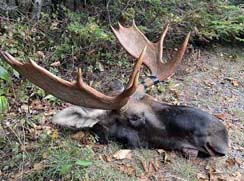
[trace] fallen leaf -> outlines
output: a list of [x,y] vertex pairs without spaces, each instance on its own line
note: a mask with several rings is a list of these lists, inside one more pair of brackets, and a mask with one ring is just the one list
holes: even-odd
[[131,150],[127,149],[123,149],[118,151],[113,155],[114,158],[118,160],[127,159],[131,159],[132,157],[132,155]]
[[58,28],[58,24],[60,23],[56,22],[53,22],[50,27],[51,30],[57,30]]
[[155,158],[153,163],[153,167],[154,166],[156,171],[160,169],[160,160],[157,158]]
[[53,141],[54,140],[55,140],[59,138],[59,134],[57,129],[55,129],[52,133],[51,137]]
[[208,177],[205,175],[201,173],[197,173],[197,179],[200,181],[208,181]]
[[167,179],[163,176],[159,176],[157,179],[157,181],[165,181]]
[[85,137],[85,133],[82,131],[80,131],[76,133],[71,135],[71,138],[77,141],[80,141]]
[[[20,108],[22,110],[25,112],[28,112],[29,110],[29,105],[25,104],[22,104]],[[22,111],[21,110],[21,112],[22,112]]]
[[157,169],[153,161],[150,161],[149,164],[148,169],[148,173],[149,175],[153,175],[157,170]]
[[235,172],[233,175],[232,173],[233,181],[235,180],[238,181],[243,181],[244,179],[243,175],[239,172]]
[[206,86],[211,87],[216,84],[216,83],[210,80],[204,80],[203,82]]
[[107,162],[111,162],[112,161],[112,157],[110,156],[104,155],[103,158],[103,160]]
[[233,167],[236,163],[235,158],[228,158],[225,162],[225,166],[229,168],[229,167]]
[[20,150],[23,152],[29,152],[34,150],[35,148],[33,144],[24,144],[26,145],[22,144],[21,143]]
[[56,110],[52,109],[48,109],[50,110],[44,112],[44,115],[47,116],[51,116],[55,114],[56,114]]
[[36,163],[34,165],[32,171],[38,171],[36,172],[41,171],[47,167],[47,164],[46,166],[45,161],[40,161],[42,162]]
[[40,110],[44,110],[45,108],[45,107],[41,102],[40,100],[36,99],[37,100],[33,100],[31,103],[31,108],[33,109]]
[[146,162],[147,161],[141,160],[141,163],[145,173],[149,172],[148,171],[148,168]]
[[132,165],[128,164],[122,164],[120,165],[119,166],[119,170],[124,173],[128,175],[129,176],[135,175],[136,171],[134,167]]
[[71,134],[71,138],[75,140],[80,142],[81,144],[85,145],[92,144],[94,143],[92,139],[91,138],[91,134],[88,132],[87,132],[80,131],[76,133],[72,135]]
[[44,152],[42,155],[42,158],[47,159],[48,157],[48,152]]
[[235,87],[238,87],[239,86],[239,82],[236,80],[231,80],[231,84]]
[[44,52],[40,51],[37,51],[36,53],[38,58],[45,58],[45,56]]
[[226,114],[224,113],[220,113],[222,114],[215,114],[214,116],[222,120],[225,120],[226,116]]
[[243,177],[241,173],[240,172],[236,172],[231,174],[217,173],[212,173],[210,176],[210,180],[213,181],[243,181],[244,178]]
[[60,61],[57,61],[51,64],[52,67],[57,67],[61,65]]
[[151,179],[150,179],[146,176],[142,175],[139,180],[140,181],[151,181]]

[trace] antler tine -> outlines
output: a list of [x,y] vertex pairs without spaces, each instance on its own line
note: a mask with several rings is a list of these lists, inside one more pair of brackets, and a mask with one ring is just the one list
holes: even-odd
[[185,53],[188,43],[190,38],[191,32],[189,32],[186,37],[180,48],[177,53],[177,54],[173,60],[171,61],[175,62],[174,61],[179,63],[182,59]]
[[[137,79],[134,78],[139,76],[139,73],[140,67],[143,61],[144,56],[147,49],[147,47],[145,46],[142,52],[137,60],[136,64],[134,64],[133,70],[133,74],[132,72],[130,79],[128,83],[127,88],[130,88],[133,84],[133,80],[135,79],[137,84],[138,82],[138,77]],[[137,73],[138,75],[136,75]]]
[[186,50],[190,36],[190,32],[189,32],[181,46],[176,55],[173,59],[164,64],[164,66],[162,70],[161,74],[158,75],[158,79],[161,81],[171,76],[175,73],[177,66],[181,61]]
[[25,77],[33,83],[56,97],[66,102],[73,103],[71,104],[92,108],[112,110],[119,109],[125,105],[128,101],[131,95],[136,91],[138,82],[139,72],[145,50],[142,52],[142,56],[137,62],[131,75],[127,89],[117,96],[112,97],[104,94],[96,90],[85,83],[82,78],[82,74],[81,69],[78,70],[77,77],[77,81],[74,83],[64,80],[52,74],[52,73],[36,64],[34,61],[30,60],[26,63],[22,63],[17,60],[6,52],[0,50],[0,54],[6,62],[19,72],[19,73]]
[[164,65],[161,69],[161,73],[157,75],[157,77],[153,80],[149,79],[149,78],[144,80],[144,87],[149,87],[158,82],[166,79],[174,74],[176,70],[177,66],[181,61],[185,53],[188,43],[190,36],[191,33],[189,32],[181,46],[176,55],[174,58],[166,63],[162,64]]
[[159,43],[159,57],[158,62],[162,62],[163,54],[163,46],[164,40],[169,28],[169,24],[167,24],[164,29],[163,33],[161,35]]
[[164,29],[163,33],[162,33],[159,41],[155,43],[150,42],[146,37],[138,28],[133,19],[133,23],[131,27],[127,28],[120,25],[119,24],[120,28],[117,30],[112,27],[112,29],[115,35],[124,48],[126,49],[128,53],[137,58],[139,57],[139,52],[141,52],[143,48],[143,47],[147,46],[148,47],[145,53],[143,64],[147,66],[152,74],[153,76],[153,80],[147,81],[149,80],[145,80],[145,85],[143,86],[149,86],[165,79],[172,75],[175,71],[177,66],[180,62],[181,61],[186,49],[189,40],[190,34],[190,32],[186,37],[186,38],[182,46],[177,53],[176,57],[171,61],[166,62],[165,64],[162,60],[163,52],[163,43],[168,30],[169,29],[169,25],[167,24]]

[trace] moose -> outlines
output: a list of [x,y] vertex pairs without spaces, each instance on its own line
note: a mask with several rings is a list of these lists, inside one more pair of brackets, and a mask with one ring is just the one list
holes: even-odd
[[[76,128],[88,128],[100,137],[100,142],[106,144],[111,137],[121,142],[126,146],[132,148],[160,148],[168,150],[180,150],[185,154],[192,157],[201,156],[223,156],[227,153],[228,147],[228,132],[222,121],[210,114],[196,108],[180,105],[172,105],[165,102],[161,102],[144,92],[147,88],[157,83],[166,79],[174,74],[178,65],[181,61],[186,50],[190,36],[190,32],[186,37],[178,51],[173,59],[165,63],[162,59],[163,53],[163,44],[169,25],[165,27],[158,42],[153,43],[141,32],[133,20],[133,25],[129,27],[125,27],[120,24],[118,28],[112,27],[112,30],[122,46],[126,49],[126,51],[136,59],[131,75],[126,87],[119,81],[115,81],[112,87],[114,92],[110,96],[98,91],[87,84],[83,81],[81,69],[78,69],[77,78],[75,82],[70,82],[56,76],[40,66],[30,59],[27,63],[22,63],[6,52],[1,49],[0,54],[3,59],[23,76],[36,85],[58,98],[74,105],[61,111],[54,116],[52,122],[59,125]],[[142,64],[148,68],[153,76],[148,77],[141,83],[138,81],[140,69]]]

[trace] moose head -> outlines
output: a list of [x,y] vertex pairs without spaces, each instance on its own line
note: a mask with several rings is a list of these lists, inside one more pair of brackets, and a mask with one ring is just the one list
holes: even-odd
[[[5,51],[0,51],[0,53],[4,60],[21,74],[33,83],[56,97],[64,101],[76,105],[65,109],[54,116],[53,123],[59,124],[65,126],[80,128],[90,127],[100,138],[101,142],[107,143],[109,138],[112,137],[127,144],[125,145],[135,148],[160,148],[172,150],[180,150],[189,155],[203,154],[209,156],[222,156],[226,154],[228,146],[228,133],[223,123],[215,117],[205,112],[198,109],[186,106],[180,106],[159,102],[151,96],[145,93],[145,89],[173,75],[177,66],[181,61],[188,44],[190,34],[189,32],[174,58],[166,63],[162,61],[164,39],[168,30],[168,24],[162,34],[159,41],[155,43],[150,42],[142,32],[137,27],[133,21],[133,26],[126,28],[119,24],[119,29],[111,28],[121,44],[127,51],[131,55],[137,60],[135,64],[126,88],[118,81],[113,85],[114,95],[108,96],[96,90],[88,85],[83,81],[81,69],[78,70],[76,82],[70,82],[62,79],[54,75],[31,60],[26,63],[21,63]],[[138,80],[140,68],[143,63],[148,68],[153,76],[146,78],[140,85]]]

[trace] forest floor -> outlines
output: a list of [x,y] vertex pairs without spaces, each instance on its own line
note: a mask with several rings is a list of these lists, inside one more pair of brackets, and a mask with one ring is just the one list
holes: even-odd
[[[225,157],[188,159],[184,158],[180,153],[161,150],[148,150],[144,149],[128,150],[121,150],[121,145],[112,142],[108,145],[101,145],[96,142],[96,137],[90,136],[88,132],[84,131],[76,131],[57,127],[51,124],[50,121],[53,114],[66,105],[62,104],[58,108],[48,100],[32,99],[32,98],[24,103],[14,101],[10,102],[11,110],[1,123],[0,132],[0,180],[144,180],[187,180],[191,181],[196,180],[214,180],[239,181],[244,180],[244,47],[229,47],[213,46],[208,50],[192,50],[179,68],[177,74],[170,79],[165,85],[161,84],[148,92],[157,96],[158,100],[167,101],[174,104],[183,104],[198,107],[211,113],[223,121],[228,130],[230,139],[228,154]],[[15,85],[15,94],[22,96],[20,92],[21,88],[19,85]]]

